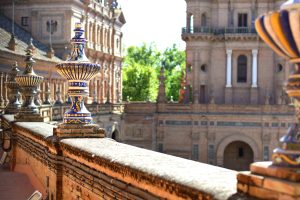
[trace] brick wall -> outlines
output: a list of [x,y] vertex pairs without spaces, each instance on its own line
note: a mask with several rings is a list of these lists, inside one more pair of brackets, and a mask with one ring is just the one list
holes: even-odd
[[90,138],[82,139],[61,139],[55,138],[52,134],[53,126],[48,124],[43,123],[13,122],[11,117],[6,115],[2,116],[2,123],[8,124],[12,127],[13,139],[12,158],[10,162],[12,169],[16,169],[17,165],[26,165],[30,167],[34,175],[43,188],[44,196],[49,194],[49,199],[166,199],[229,199],[236,196],[236,172],[167,155],[119,143],[107,138],[101,139],[94,139]]

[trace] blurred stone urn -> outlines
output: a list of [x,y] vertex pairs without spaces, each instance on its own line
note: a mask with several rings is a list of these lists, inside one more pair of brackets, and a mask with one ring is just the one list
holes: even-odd
[[43,77],[36,74],[33,68],[33,66],[35,62],[33,58],[33,54],[31,49],[27,49],[26,52],[26,67],[24,73],[21,75],[17,75],[15,79],[17,84],[19,85],[21,92],[24,98],[24,100],[21,108],[19,113],[15,116],[16,121],[33,122],[43,122],[44,118],[40,115],[39,110],[37,106],[34,101],[37,94],[37,88],[43,80],[44,79]]
[[5,114],[14,114],[18,113],[21,107],[20,97],[21,95],[19,91],[20,90],[19,86],[16,81],[16,77],[18,74],[20,70],[18,68],[17,62],[15,62],[15,63],[12,67],[10,75],[10,78],[5,84],[9,90],[9,94],[8,92],[9,98],[9,102],[6,108],[5,109]]
[[[281,6],[279,11],[270,12],[257,18],[255,24],[256,29],[259,35],[264,41],[267,44],[279,55],[293,63],[294,67],[288,79],[286,87],[286,92],[293,102],[298,120],[300,120],[300,0],[289,0]],[[281,146],[273,151],[272,161],[274,166],[291,167],[300,167],[300,137],[298,129],[299,127],[299,123],[293,125],[289,128],[288,133],[280,139]]]

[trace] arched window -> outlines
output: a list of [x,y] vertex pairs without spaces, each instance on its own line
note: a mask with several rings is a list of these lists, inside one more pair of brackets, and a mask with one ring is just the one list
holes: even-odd
[[206,27],[207,25],[207,18],[205,13],[204,12],[201,16],[201,27]]
[[247,57],[245,55],[241,55],[238,57],[237,64],[237,82],[242,83],[247,82]]

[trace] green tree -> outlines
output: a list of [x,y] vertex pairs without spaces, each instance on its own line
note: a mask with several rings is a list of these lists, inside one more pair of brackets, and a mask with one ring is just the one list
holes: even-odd
[[162,53],[161,60],[162,64],[165,69],[165,78],[166,78],[165,82],[166,90],[166,95],[169,101],[170,99],[171,101],[171,97],[173,97],[173,100],[177,101],[179,97],[179,91],[181,86],[182,76],[184,76],[185,66],[185,62],[186,58],[185,56],[185,52],[178,49],[175,44],[170,48],[168,48]]
[[168,48],[162,53],[161,60],[161,61],[164,66],[166,70],[171,71],[175,68],[178,67],[184,68],[185,64],[185,52],[180,50],[179,51],[176,45],[177,44],[172,44],[174,45],[170,48]]
[[142,46],[138,47],[134,46],[128,47],[126,56],[125,57],[124,62],[124,66],[134,64],[136,63],[141,65],[144,66],[151,66],[156,67],[159,65],[160,59],[160,52],[157,51],[156,47],[152,43],[148,46],[144,43]]
[[144,101],[146,100],[155,101],[158,91],[158,81],[157,74],[155,68],[148,66],[144,66],[137,63],[135,63],[123,69],[123,99],[127,99],[128,98],[128,96],[131,101]]
[[143,101],[148,100],[155,101],[157,96],[158,88],[158,78],[161,65],[165,68],[165,78],[166,94],[168,99],[170,100],[172,96],[175,101],[178,100],[180,86],[185,67],[185,51],[179,51],[175,44],[171,48],[167,48],[164,52],[160,53],[153,44],[148,45],[144,44],[140,47],[132,46],[127,49],[127,53],[124,59],[123,68],[123,99],[127,99],[129,96],[131,101]]

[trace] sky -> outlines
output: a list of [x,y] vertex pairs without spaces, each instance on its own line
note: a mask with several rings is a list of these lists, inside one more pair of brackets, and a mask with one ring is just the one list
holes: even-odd
[[171,46],[175,43],[181,50],[185,50],[185,43],[181,39],[181,28],[185,26],[186,12],[186,5],[185,0],[118,0],[119,4],[124,14],[126,20],[126,24],[122,27],[123,37],[123,44],[125,48],[133,45],[138,46],[142,45],[144,43],[149,44],[154,41],[158,49],[162,51]]

